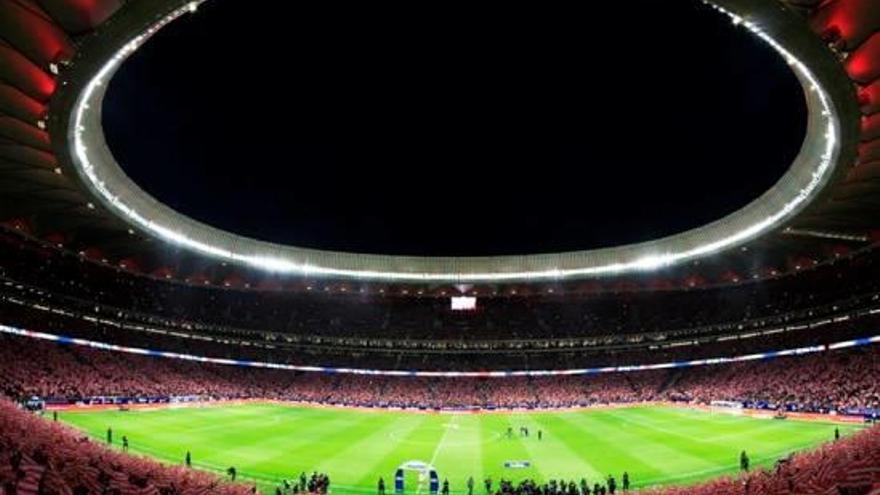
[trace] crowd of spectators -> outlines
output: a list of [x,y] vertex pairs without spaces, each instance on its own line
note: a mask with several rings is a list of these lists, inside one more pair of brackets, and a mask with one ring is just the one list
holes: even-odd
[[[880,266],[873,253],[847,258],[786,276],[703,289],[601,291],[564,297],[530,295],[481,298],[478,312],[451,312],[444,298],[429,298],[314,292],[203,287],[137,276],[0,232],[0,323],[114,344],[224,358],[294,364],[384,369],[458,370],[563,369],[644,364],[737,355],[834,342],[872,335],[880,317]],[[708,404],[714,401],[738,401],[750,407],[823,413],[875,415],[880,411],[880,349],[867,347],[732,364],[567,376],[453,378],[309,373],[211,364],[121,353],[5,335],[0,336],[0,394],[21,401],[37,397],[50,403],[163,401],[181,398],[204,400],[248,399],[294,401],[361,407],[451,408],[555,408],[656,401]],[[58,425],[40,421],[0,398],[0,493],[121,493],[125,494],[250,493],[252,486],[221,483],[216,477],[184,468],[172,468],[107,450]],[[862,493],[877,487],[880,443],[877,429],[789,458],[772,471],[759,471],[691,487],[646,491],[651,495]],[[577,483],[540,484],[502,482],[498,494],[546,495],[577,492]],[[306,491],[326,492],[330,481],[316,476]]]
[[90,311],[59,304],[58,298],[47,301],[40,297],[44,292],[22,286],[0,284],[0,314],[4,315],[1,323],[21,328],[113,344],[220,358],[249,360],[298,365],[384,369],[454,370],[561,369],[648,364],[764,352],[808,345],[820,345],[873,335],[880,320],[880,296],[874,295],[855,309],[840,309],[832,315],[804,315],[804,319],[792,319],[780,324],[745,323],[722,333],[696,334],[633,335],[618,338],[546,339],[524,341],[504,340],[493,341],[477,337],[455,342],[400,339],[392,335],[385,339],[379,339],[279,336],[273,333],[207,332],[200,328],[156,322],[146,324],[138,320],[133,321],[121,310]]
[[692,368],[674,378],[678,380],[668,386],[666,394],[669,398],[707,403],[713,400],[733,400],[760,405],[765,404],[796,405],[799,410],[822,412],[852,410],[880,409],[880,352],[873,348],[869,351],[821,353],[789,359],[779,359],[756,363],[742,363]]
[[880,428],[875,427],[846,439],[824,445],[816,450],[794,455],[777,463],[774,469],[753,471],[736,477],[726,477],[694,486],[643,490],[640,494],[647,495],[795,495],[805,494],[838,495],[874,495],[880,491]]
[[777,317],[796,311],[831,305],[846,305],[848,300],[880,291],[880,264],[871,253],[804,270],[793,275],[754,282],[747,281],[722,287],[686,290],[605,291],[593,294],[567,296],[541,295],[480,298],[478,312],[451,312],[446,298],[394,297],[372,293],[326,294],[317,281],[312,292],[202,287],[143,277],[86,261],[80,257],[36,245],[20,236],[0,233],[0,277],[36,287],[54,295],[77,298],[90,306],[106,306],[151,318],[166,318],[196,326],[232,328],[290,335],[373,338],[395,336],[404,340],[456,341],[477,338],[504,340],[599,337],[662,332],[720,325],[728,329],[749,320]]
[[815,412],[880,411],[880,349],[873,347],[834,351],[771,360],[675,369],[571,376],[547,376],[498,378],[470,377],[454,378],[329,374],[207,364],[191,361],[119,353],[12,336],[0,336],[0,393],[22,400],[34,396],[53,401],[72,402],[98,397],[120,397],[142,399],[176,396],[197,396],[206,399],[275,399],[370,407],[458,408],[531,408],[578,407],[604,403],[622,403],[664,400],[707,404],[717,400],[740,401],[760,407]]
[[199,287],[140,277],[44,247],[15,235],[0,235],[0,323],[102,342],[213,357],[311,366],[435,370],[571,369],[658,363],[771,351],[805,345],[819,345],[871,335],[880,318],[880,266],[869,253],[772,280],[707,289],[604,293],[566,297],[545,296],[482,298],[477,312],[451,312],[446,299],[392,297]]
[[255,493],[253,485],[228,483],[209,473],[184,467],[167,466],[146,458],[132,456],[106,448],[90,440],[81,433],[57,423],[52,423],[20,409],[8,400],[0,399],[0,493],[28,495],[73,495],[96,494],[143,495],[242,495]]

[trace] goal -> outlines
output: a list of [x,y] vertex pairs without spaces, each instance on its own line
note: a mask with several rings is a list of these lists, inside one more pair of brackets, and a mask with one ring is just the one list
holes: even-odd
[[712,401],[710,404],[710,411],[714,413],[722,413],[738,415],[742,414],[744,407],[742,403],[737,401]]

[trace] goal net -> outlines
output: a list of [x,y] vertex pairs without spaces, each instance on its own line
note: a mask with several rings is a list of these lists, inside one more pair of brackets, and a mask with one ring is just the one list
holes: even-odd
[[735,401],[722,401],[718,400],[710,402],[710,411],[713,412],[731,414],[742,414],[744,406],[741,402]]

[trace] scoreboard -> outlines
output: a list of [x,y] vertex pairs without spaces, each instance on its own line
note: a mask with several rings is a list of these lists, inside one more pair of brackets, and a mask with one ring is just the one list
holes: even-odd
[[451,298],[451,309],[454,311],[471,311],[476,310],[476,306],[477,298],[468,296],[456,296]]

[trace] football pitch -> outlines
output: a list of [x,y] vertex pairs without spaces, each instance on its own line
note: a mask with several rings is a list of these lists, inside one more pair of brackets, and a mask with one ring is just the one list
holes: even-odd
[[[483,480],[490,476],[496,488],[499,479],[587,479],[591,486],[613,474],[619,482],[623,471],[628,471],[634,487],[694,482],[737,471],[740,451],[747,451],[753,466],[766,466],[790,452],[813,447],[832,439],[835,425],[829,423],[765,419],[660,406],[648,406],[556,412],[521,412],[478,414],[460,413],[425,414],[404,412],[300,407],[289,404],[257,404],[122,411],[63,412],[60,419],[105,442],[107,427],[112,427],[116,448],[125,434],[129,439],[131,453],[144,454],[166,462],[182,464],[187,450],[191,451],[194,467],[221,472],[234,465],[241,479],[255,481],[264,492],[271,494],[282,479],[298,478],[301,472],[322,471],[330,476],[332,493],[376,493],[377,479],[383,476],[388,494],[393,492],[393,477],[398,466],[411,460],[433,464],[441,480],[448,478],[452,494],[466,494],[466,480],[473,475],[476,495],[484,495]],[[407,476],[407,493],[427,493],[427,485],[419,486],[417,474]],[[859,426],[838,425],[843,436],[855,432]],[[507,461],[527,461],[528,467],[504,467]],[[529,429],[528,437],[519,434],[522,427]]]

